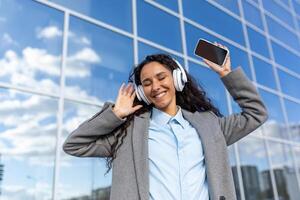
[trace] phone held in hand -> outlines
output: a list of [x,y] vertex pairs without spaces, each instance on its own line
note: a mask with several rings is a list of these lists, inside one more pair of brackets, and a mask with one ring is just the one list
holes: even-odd
[[194,54],[197,56],[201,57],[210,61],[218,65],[223,66],[223,65],[228,54],[228,50],[227,50],[216,45],[208,41],[201,38],[200,38],[194,51]]

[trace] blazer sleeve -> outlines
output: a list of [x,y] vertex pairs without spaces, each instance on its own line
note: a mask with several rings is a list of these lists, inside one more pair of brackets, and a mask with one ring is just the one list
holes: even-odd
[[237,102],[242,111],[239,113],[232,114],[228,116],[219,118],[219,122],[225,138],[227,145],[230,145],[242,138],[256,129],[260,126],[267,120],[268,116],[266,108],[254,85],[251,82],[246,76],[243,71],[239,66],[238,68],[232,71],[221,79],[226,88],[233,98],[235,102]]
[[125,119],[121,119],[115,115],[112,109],[113,103],[105,103],[101,111],[97,113],[92,117],[84,122],[68,136],[63,145],[63,150],[68,154],[79,157],[107,157],[111,156],[110,149],[111,144],[116,140],[115,136],[114,136],[116,132],[115,129],[127,120]]

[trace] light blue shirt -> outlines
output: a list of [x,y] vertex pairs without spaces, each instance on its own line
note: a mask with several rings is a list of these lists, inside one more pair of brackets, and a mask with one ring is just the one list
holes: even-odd
[[149,188],[150,196],[150,200],[208,200],[209,198],[203,150],[201,142],[196,130],[191,125],[188,121],[183,118],[181,108],[178,106],[177,114],[173,117],[155,108],[153,108],[150,122],[148,144],[149,152],[149,179],[150,183]]

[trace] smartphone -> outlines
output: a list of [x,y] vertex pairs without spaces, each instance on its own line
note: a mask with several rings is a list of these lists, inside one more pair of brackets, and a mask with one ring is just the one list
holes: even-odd
[[223,66],[223,65],[228,54],[228,50],[227,50],[216,45],[208,41],[203,39],[199,39],[196,47],[194,53],[195,55],[206,59],[218,65]]

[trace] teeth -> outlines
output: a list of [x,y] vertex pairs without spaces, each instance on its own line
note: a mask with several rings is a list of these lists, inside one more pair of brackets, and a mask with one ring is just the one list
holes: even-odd
[[163,96],[166,92],[163,92],[155,96],[155,98],[159,98]]

